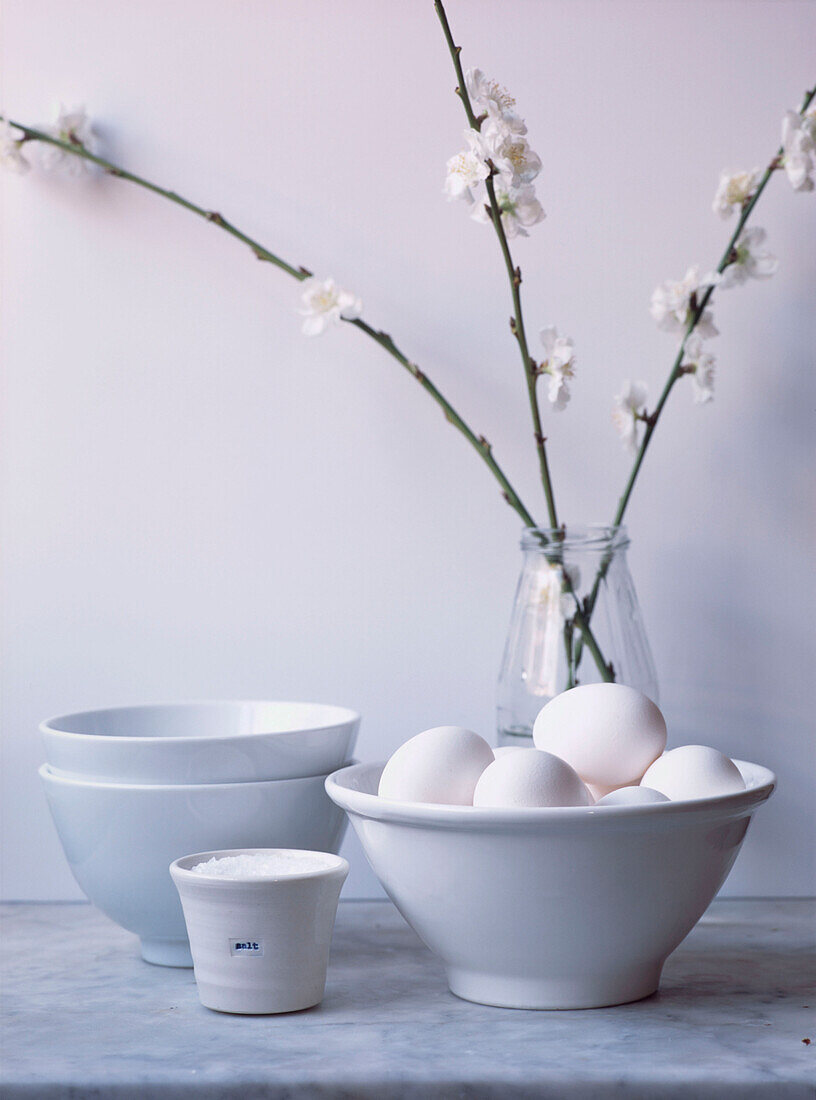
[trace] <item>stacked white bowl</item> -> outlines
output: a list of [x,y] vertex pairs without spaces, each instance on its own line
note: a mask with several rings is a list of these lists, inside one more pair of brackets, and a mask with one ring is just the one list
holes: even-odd
[[134,706],[82,712],[49,719],[40,726],[47,762],[39,769],[54,822],[75,879],[91,901],[118,924],[140,936],[143,957],[154,964],[192,966],[183,914],[169,871],[171,861],[193,852],[242,848],[296,848],[337,853],[345,827],[345,815],[324,792],[325,777],[350,760],[359,727],[359,715],[345,708],[308,703],[233,701]]

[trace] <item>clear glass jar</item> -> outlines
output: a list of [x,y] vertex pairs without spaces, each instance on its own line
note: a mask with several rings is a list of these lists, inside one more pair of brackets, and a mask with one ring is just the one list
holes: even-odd
[[531,737],[534,720],[542,707],[555,695],[578,684],[611,679],[635,687],[658,703],[658,687],[654,665],[625,553],[629,543],[625,527],[593,525],[566,529],[525,528],[520,545],[524,556],[499,677],[497,701],[499,744],[516,743],[519,737]]

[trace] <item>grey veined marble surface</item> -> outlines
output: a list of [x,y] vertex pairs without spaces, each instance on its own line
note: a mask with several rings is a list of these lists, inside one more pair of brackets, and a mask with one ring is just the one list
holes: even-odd
[[286,1016],[244,1017],[216,1014],[199,1005],[192,971],[156,968],[141,961],[136,940],[86,905],[13,904],[2,907],[2,1063],[0,1094],[5,1099],[194,1097],[198,1100],[331,1097],[364,1098],[590,1098],[726,1098],[779,1100],[816,1097],[816,903],[797,900],[771,901],[718,900],[667,964],[660,993],[642,1002],[608,1009],[567,1012],[529,1012],[489,1008],[461,1001],[448,993],[441,968],[388,902],[340,903],[325,1001],[319,1008]]

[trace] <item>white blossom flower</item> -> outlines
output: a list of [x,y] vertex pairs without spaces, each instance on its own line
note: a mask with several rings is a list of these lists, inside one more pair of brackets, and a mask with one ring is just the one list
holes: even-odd
[[546,699],[559,692],[559,675],[565,622],[576,615],[576,600],[568,586],[576,593],[580,584],[580,571],[576,565],[541,560],[538,563],[528,591],[529,608],[519,641],[522,648],[522,663],[525,670],[525,691]]
[[519,187],[532,182],[541,170],[541,159],[530,147],[525,137],[510,130],[502,119],[492,119],[485,122],[480,131],[470,130],[467,136],[473,151],[485,162],[490,161],[495,167],[501,178],[508,186]]
[[759,279],[772,277],[778,267],[778,259],[762,247],[766,237],[766,231],[758,226],[743,230],[734,245],[735,258],[724,271],[720,286],[725,289],[743,284],[749,277]]
[[4,119],[0,124],[0,165],[14,172],[23,173],[29,169],[30,165],[22,152],[22,144],[23,133]]
[[615,404],[612,415],[613,422],[620,435],[626,449],[634,453],[637,448],[637,429],[638,421],[643,419],[647,392],[646,384],[642,382],[636,383],[626,381],[622,390],[615,398]]
[[344,320],[353,320],[362,314],[362,301],[351,293],[340,289],[331,278],[325,279],[311,278],[305,282],[301,299],[302,307],[299,312],[305,317],[302,326],[302,332],[309,336],[321,334],[328,325]]
[[[508,240],[519,236],[528,236],[527,229],[544,219],[545,214],[535,195],[535,191],[531,184],[517,189],[509,186],[499,179],[495,186],[496,199],[501,213],[502,225]],[[478,222],[487,222],[491,221],[489,209],[483,202],[476,202],[473,207],[471,217]]]
[[487,114],[489,119],[502,119],[509,129],[518,134],[525,134],[527,129],[525,123],[515,112],[516,101],[501,84],[486,77],[480,69],[468,69],[465,74],[465,86],[473,109],[476,115]]
[[715,358],[711,353],[705,350],[702,338],[693,333],[686,341],[681,367],[690,375],[692,383],[693,400],[697,403],[706,403],[714,399],[714,380]]
[[[94,152],[95,144],[93,129],[84,107],[68,109],[61,105],[55,124],[43,128],[47,133],[61,141]],[[92,169],[92,163],[61,148],[45,142],[37,142],[37,151],[40,164],[48,170],[59,168],[76,175]]]
[[[569,564],[565,563],[561,565],[562,573],[572,590],[571,592],[563,592],[560,603],[560,607],[561,613],[565,619],[569,618],[575,614],[576,608],[575,596],[576,596],[580,587],[581,579],[581,572],[578,564]],[[562,586],[565,584],[564,579],[562,579]]]
[[[683,331],[692,318],[692,298],[697,299],[699,292],[720,282],[721,277],[716,273],[710,273],[701,279],[698,266],[691,266],[681,281],[667,281],[657,287],[651,297],[650,312],[658,327],[666,331]],[[718,331],[713,323],[711,311],[705,310],[699,318],[695,327],[698,332],[706,338],[718,335]]]
[[804,116],[795,111],[789,110],[784,114],[782,126],[782,146],[783,150],[782,165],[794,190],[801,191],[810,191],[814,189],[814,182],[812,176],[816,151],[816,115],[813,111]]
[[578,564],[543,562],[538,578],[540,586],[538,600],[546,608],[549,615],[556,615],[562,621],[571,617],[576,611],[575,597],[573,593],[577,594],[582,576]]
[[486,164],[472,149],[462,151],[447,161],[444,191],[449,201],[461,198],[465,199],[469,202],[473,202],[473,196],[472,189],[478,186],[489,175],[489,170]]
[[725,171],[721,172],[718,188],[712,206],[713,211],[723,218],[727,218],[732,214],[735,207],[740,207],[752,197],[758,184],[761,174],[759,169],[754,169],[749,172],[742,172],[731,174]]
[[542,372],[548,376],[548,386],[547,397],[555,410],[560,411],[564,410],[570,398],[568,383],[574,376],[575,369],[574,346],[572,340],[558,336],[556,326],[547,326],[541,330],[540,337],[545,349],[546,356],[541,365]]
[[482,223],[492,221],[485,188],[481,184],[492,174],[495,180],[494,186],[504,232],[508,238],[527,235],[527,229],[543,219],[544,212],[531,185],[541,168],[541,159],[530,147],[526,139],[527,126],[515,113],[515,101],[503,86],[485,76],[480,69],[465,72],[465,87],[474,112],[484,118],[479,129],[470,128],[466,133],[469,148],[448,161],[445,191],[449,199],[464,198],[473,205],[471,217]]

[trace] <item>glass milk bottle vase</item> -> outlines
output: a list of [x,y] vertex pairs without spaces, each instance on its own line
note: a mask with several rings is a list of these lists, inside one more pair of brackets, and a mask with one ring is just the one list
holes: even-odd
[[591,526],[563,529],[525,528],[521,543],[523,561],[498,683],[498,744],[519,743],[517,738],[530,737],[537,713],[554,695],[580,684],[610,680],[636,687],[658,703],[658,688],[654,666],[626,556],[629,543],[625,527]]

